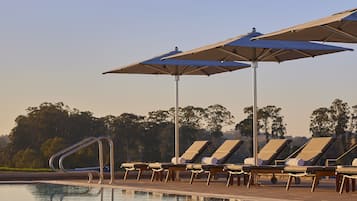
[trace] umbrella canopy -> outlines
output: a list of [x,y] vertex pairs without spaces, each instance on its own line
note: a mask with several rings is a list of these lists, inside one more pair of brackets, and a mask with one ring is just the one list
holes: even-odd
[[338,42],[353,43],[357,43],[357,8],[353,9],[334,14],[330,16],[319,19],[302,24],[291,27],[257,37],[256,39],[283,40],[288,40],[311,41]]
[[116,69],[102,73],[104,74],[111,73],[144,74],[165,74],[177,76],[186,75],[204,75],[208,76],[214,74],[232,71],[250,67],[250,65],[233,61],[227,61],[223,62],[219,61],[195,60],[186,60],[172,59],[162,60],[162,58],[175,55],[183,52],[176,50],[165,54],[137,63]]
[[178,86],[179,76],[184,75],[204,75],[208,76],[214,74],[233,71],[241,69],[250,67],[250,65],[242,63],[231,61],[224,62],[216,61],[190,60],[180,60],[172,59],[162,60],[162,58],[175,55],[182,52],[175,48],[175,50],[157,57],[150,59],[124,67],[109,71],[103,73],[103,74],[112,73],[144,74],[166,74],[175,76],[176,86],[176,93],[175,116],[175,153],[176,163],[178,163],[179,151],[179,136],[178,113]]
[[302,58],[310,57],[349,50],[353,50],[351,49],[334,46],[302,41],[267,40],[250,40],[263,34],[256,32],[253,28],[253,32],[210,45],[166,57],[163,59],[194,59],[203,60],[226,61],[261,61],[280,62]]
[[334,46],[301,41],[285,41],[263,40],[250,40],[253,38],[263,34],[257,32],[253,28],[253,32],[210,45],[188,51],[164,58],[165,59],[191,59],[225,61],[252,61],[253,77],[253,156],[255,159],[255,164],[257,164],[258,143],[257,138],[258,131],[257,124],[257,100],[256,77],[257,62],[259,61],[282,62],[283,61],[315,56],[344,51],[353,49],[350,49]]

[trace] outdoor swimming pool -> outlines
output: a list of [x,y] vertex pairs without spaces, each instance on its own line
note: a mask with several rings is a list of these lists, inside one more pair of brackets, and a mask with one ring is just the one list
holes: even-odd
[[216,198],[206,198],[194,196],[189,196],[175,195],[156,193],[152,193],[136,191],[110,188],[97,188],[73,186],[48,184],[0,184],[0,200],[9,201],[192,201],[196,200],[203,201],[232,201],[228,199]]

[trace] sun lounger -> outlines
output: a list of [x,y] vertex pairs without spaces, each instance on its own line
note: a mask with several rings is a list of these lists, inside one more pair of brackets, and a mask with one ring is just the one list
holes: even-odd
[[332,166],[288,166],[284,168],[284,172],[289,174],[288,182],[287,182],[286,186],[286,190],[289,190],[293,178],[302,177],[309,176],[307,177],[312,177],[313,179],[311,187],[311,192],[315,192],[314,191],[318,184],[320,179],[325,176],[334,176],[335,174],[336,167]]
[[[288,173],[289,179],[287,183],[286,190],[289,190],[291,183],[292,178],[298,178],[302,176],[311,176],[315,179],[312,185],[312,191],[314,190],[318,182],[318,179],[322,176],[329,176],[334,173],[334,168],[328,167],[329,168],[313,166],[320,159],[322,155],[328,148],[331,144],[334,138],[328,137],[317,137],[309,139],[309,141],[285,159],[283,160],[275,160],[275,165],[248,166],[226,166],[235,172],[249,173],[249,180],[247,186],[248,188],[252,181],[252,176],[263,173],[269,173],[273,174],[280,173]],[[290,162],[286,163],[290,160]]]
[[176,164],[175,158],[173,158],[171,163],[160,163],[158,162],[154,163],[150,163],[148,164],[148,168],[152,170],[151,182],[152,181],[153,181],[155,177],[160,176],[160,180],[163,172],[167,172],[165,181],[166,183],[171,175],[173,179],[174,178],[173,176],[176,171],[185,171],[186,169],[186,163],[190,163],[194,162],[199,155],[206,149],[208,145],[208,141],[195,141],[181,156],[179,159],[179,164]]
[[347,193],[349,190],[349,180],[351,180],[352,184],[352,191],[355,191],[355,188],[357,176],[357,166],[337,166],[336,171],[336,190],[338,190],[341,195],[342,193],[345,188]]
[[[312,193],[318,184],[320,178],[324,176],[336,176],[336,191],[343,192],[344,187],[346,187],[346,191],[349,191],[349,179],[353,180],[352,181],[352,191],[355,187],[355,179],[357,179],[357,159],[353,160],[352,165],[347,166],[343,166],[339,165],[336,168],[336,165],[340,163],[342,159],[349,155],[351,152],[357,148],[357,144],[355,144],[341,155],[335,158],[331,159],[326,159],[325,166],[287,166],[284,171],[288,171],[291,173],[299,174],[302,176],[313,176],[313,181],[311,189]],[[292,178],[290,177],[288,181],[287,188],[288,191]],[[330,166],[331,161],[334,166]]]
[[339,192],[341,195],[344,189],[345,187],[347,193],[349,190],[349,180],[351,180],[352,184],[352,191],[355,191],[355,187],[357,176],[357,158],[355,158],[352,162],[352,164],[348,166],[340,166],[342,165],[337,166],[336,171],[336,190],[339,190]]
[[148,163],[140,162],[132,162],[128,163],[123,163],[122,162],[121,167],[125,169],[124,180],[126,180],[129,172],[132,171],[138,171],[137,178],[137,180],[140,180],[141,175],[143,171],[148,170]]
[[[289,177],[286,187],[286,190],[289,190],[291,182],[294,177],[296,179],[305,176],[313,177],[313,182],[311,188],[311,192],[313,192],[318,184],[319,180],[322,176],[333,176],[335,171],[335,167],[320,166],[319,167],[317,163],[322,156],[332,143],[334,139],[331,137],[315,137],[310,139],[307,143],[295,152],[285,160],[286,164],[284,168],[284,173],[288,173]],[[296,155],[293,159],[293,157],[296,153]]]
[[357,143],[355,143],[355,144],[342,154],[339,157],[331,159],[326,159],[325,167],[326,166],[337,166],[336,169],[335,173],[336,177],[336,192],[340,192],[340,195],[343,191],[345,187],[347,193],[349,190],[349,180],[352,180],[352,191],[356,190],[355,189],[355,179],[357,179],[357,158],[354,158],[351,165],[340,165],[342,164],[344,159],[350,157],[346,157],[348,156],[355,151],[357,147]]
[[242,141],[238,140],[227,140],[210,156],[212,157],[204,157],[202,160],[203,164],[187,164],[186,166],[187,170],[191,171],[190,185],[191,184],[192,184],[194,179],[198,174],[203,173],[208,173],[207,184],[208,186],[209,184],[212,176],[219,172],[223,172],[224,165],[223,165],[229,158],[239,147],[241,145]]
[[[229,164],[225,166],[225,169],[229,174],[227,182],[227,187],[231,183],[234,175],[238,175],[238,182],[240,182],[239,175],[249,175],[251,181],[251,176],[258,172],[261,173],[279,173],[283,170],[283,166],[269,166],[274,164],[274,162],[282,151],[288,146],[289,140],[283,139],[272,139],[258,152],[258,160],[260,164],[254,165],[254,158],[249,158],[245,159],[245,164]],[[249,187],[250,182],[249,180],[248,187]],[[274,181],[274,179],[271,180]]]
[[[149,171],[153,170],[149,168],[150,163],[151,164],[153,169],[153,165],[152,163],[138,162],[129,162],[127,163],[123,163],[122,162],[121,167],[125,169],[124,180],[126,180],[129,172],[134,171],[138,171],[137,178],[137,180],[140,180],[141,175],[143,171]],[[192,161],[207,147],[208,143],[208,141],[195,141],[185,152],[180,158],[179,160],[183,160]],[[154,164],[160,166],[160,163],[156,163]],[[186,165],[183,165],[184,169],[186,168]],[[169,166],[169,163],[165,164]]]

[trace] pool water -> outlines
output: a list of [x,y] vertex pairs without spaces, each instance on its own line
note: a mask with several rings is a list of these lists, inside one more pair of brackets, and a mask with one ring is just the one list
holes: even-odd
[[0,200],[3,201],[192,201],[229,201],[228,199],[214,198],[206,198],[194,196],[187,196],[156,193],[152,193],[128,190],[109,188],[98,188],[84,187],[60,185],[48,184],[0,184]]

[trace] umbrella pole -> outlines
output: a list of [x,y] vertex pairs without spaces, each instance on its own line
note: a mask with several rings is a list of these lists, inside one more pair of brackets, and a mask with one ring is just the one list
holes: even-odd
[[179,75],[175,75],[176,93],[175,116],[175,156],[176,164],[178,164],[179,160],[179,127],[178,117],[179,101],[178,85],[179,79]]
[[[258,165],[258,128],[257,107],[257,85],[256,70],[258,66],[257,61],[253,61],[251,67],[252,65],[253,75],[253,137],[253,153],[254,163],[257,167]],[[257,175],[255,174],[254,173],[252,182],[255,184],[257,184],[258,180],[257,179]]]
[[[175,106],[175,160],[177,165],[179,162],[179,123],[178,118],[179,100],[179,95],[178,91],[179,87],[178,86],[179,79],[179,75],[175,75],[176,95],[175,94],[176,99]],[[179,175],[179,171],[176,171],[176,172],[175,176],[177,181],[178,181],[180,177]]]
[[257,85],[256,70],[258,66],[257,61],[253,61],[252,63],[253,75],[253,152],[254,164],[257,165],[258,165],[258,126],[257,109]]

